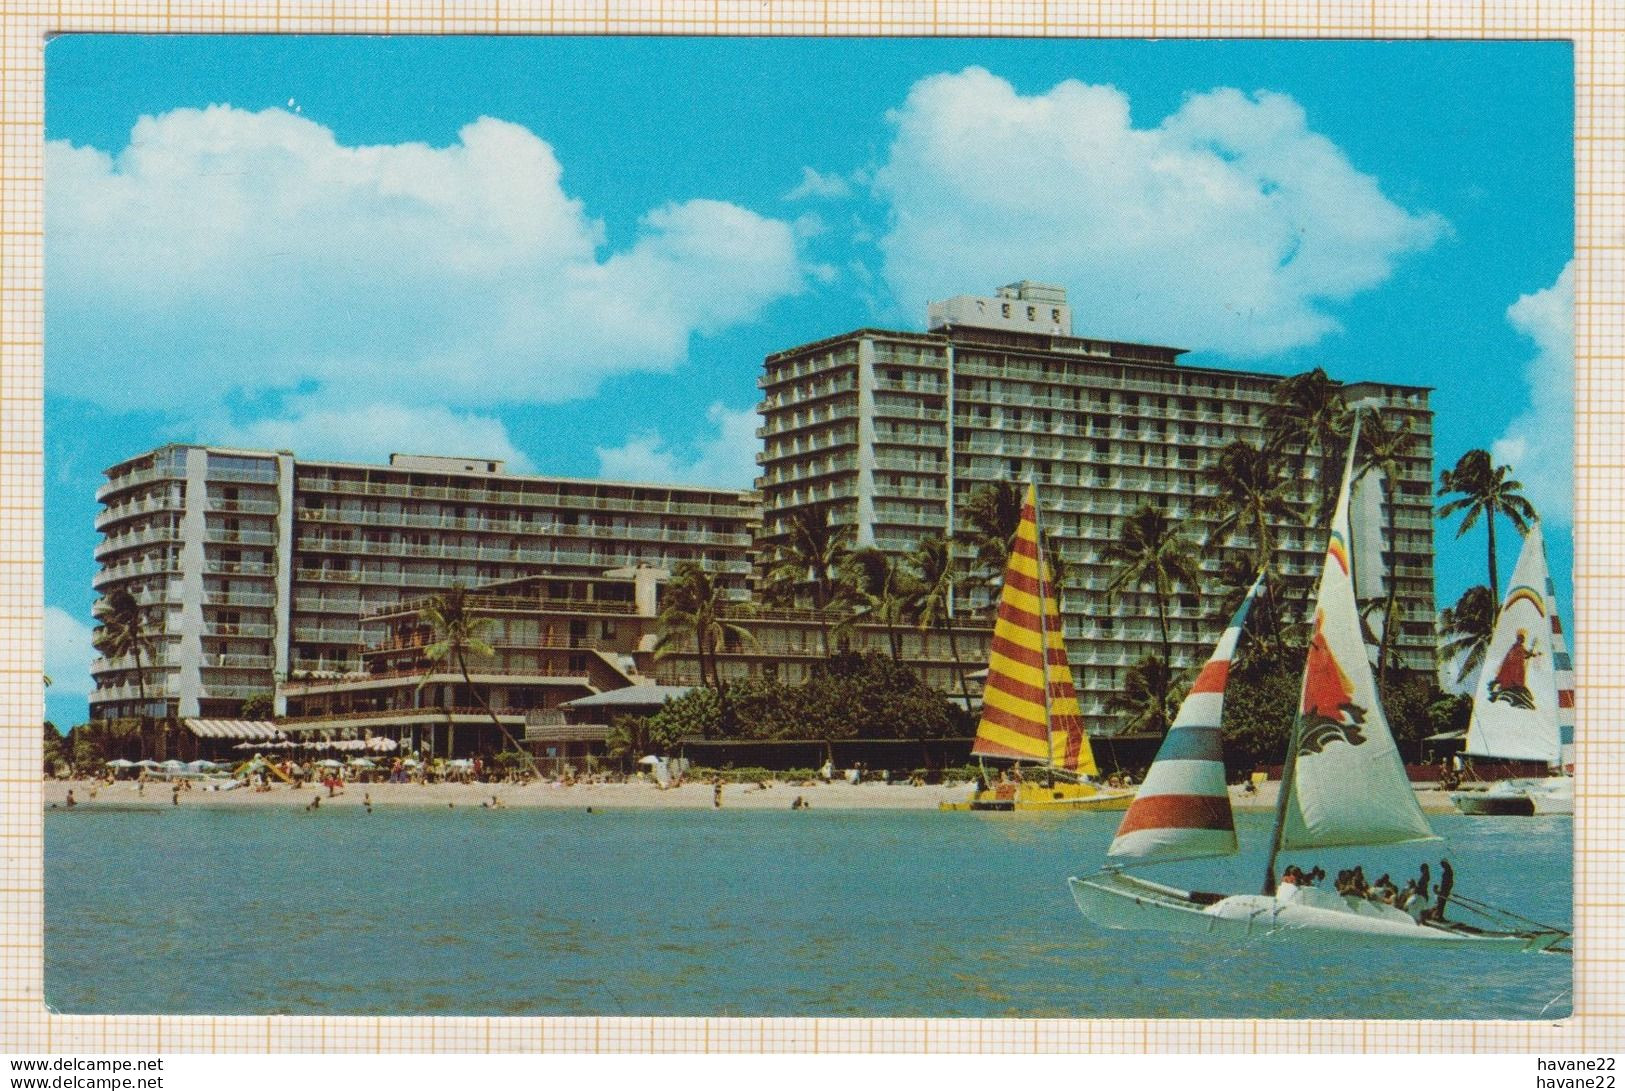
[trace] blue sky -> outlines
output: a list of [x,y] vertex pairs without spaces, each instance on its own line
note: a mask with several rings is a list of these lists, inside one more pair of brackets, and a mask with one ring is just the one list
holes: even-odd
[[[1319,365],[1336,377],[1433,385],[1438,468],[1481,445],[1511,463],[1544,513],[1560,589],[1570,582],[1572,55],[1567,43],[1125,42],[998,40],[439,39],[63,36],[47,46],[46,644],[50,716],[65,725],[84,718],[96,484],[105,465],[169,440],[291,448],[303,457],[378,460],[401,448],[499,457],[542,473],[665,478],[749,486],[756,376],[765,353],[867,324],[919,329],[926,301],[1030,277],[1068,286],[1077,332],[1190,346],[1189,362],[1288,373]],[[1485,579],[1482,530],[1456,543],[1453,524],[1440,527],[1439,601]],[[1506,534],[1502,573],[1510,572],[1517,540]]]

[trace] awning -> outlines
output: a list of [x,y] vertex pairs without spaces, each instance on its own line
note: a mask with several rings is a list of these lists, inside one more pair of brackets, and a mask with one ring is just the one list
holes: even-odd
[[603,692],[563,703],[561,707],[574,710],[588,708],[644,707],[658,708],[668,700],[677,699],[687,694],[691,687],[648,684],[643,684]]
[[183,720],[184,727],[200,738],[236,739],[245,740],[278,740],[284,736],[273,722],[248,720],[190,719]]

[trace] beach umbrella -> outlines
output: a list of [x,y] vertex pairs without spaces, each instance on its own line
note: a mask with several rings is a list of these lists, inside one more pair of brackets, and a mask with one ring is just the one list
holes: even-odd
[[159,769],[163,767],[157,762],[151,759],[143,759],[142,761],[135,763],[138,767],[149,769]]
[[120,758],[105,762],[105,766],[117,769],[124,769],[136,767],[136,763]]
[[637,764],[653,766],[657,766],[662,763],[662,759],[653,755],[647,755],[637,760]]
[[341,768],[343,764],[337,760],[328,758],[330,759],[323,759],[313,764],[325,768]]
[[222,767],[219,764],[205,759],[198,759],[186,764],[186,768],[192,771],[202,772],[213,771]]
[[350,759],[350,765],[359,768],[377,768],[377,763],[366,757],[358,757]]
[[186,769],[186,764],[176,759],[169,759],[162,763],[161,768],[172,771],[181,771]]
[[379,752],[391,752],[397,749],[398,745],[396,741],[391,739],[380,737],[376,737],[365,740],[367,748]]

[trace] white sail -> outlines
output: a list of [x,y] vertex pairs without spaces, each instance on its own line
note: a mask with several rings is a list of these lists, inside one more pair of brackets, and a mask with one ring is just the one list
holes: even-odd
[[1556,766],[1562,761],[1558,673],[1569,670],[1566,651],[1560,663],[1554,641],[1555,598],[1548,572],[1540,527],[1537,522],[1528,531],[1502,605],[1475,691],[1466,749],[1470,755],[1539,761]]
[[1420,808],[1380,703],[1360,627],[1353,579],[1350,522],[1351,478],[1356,429],[1340,490],[1323,567],[1311,641],[1305,667],[1298,718],[1291,737],[1297,753],[1288,755],[1290,787],[1284,810],[1280,844],[1284,848],[1386,844],[1430,839],[1434,836]]
[[[1356,598],[1362,603],[1384,599],[1386,594],[1386,556],[1383,479],[1380,471],[1368,470],[1357,479],[1353,487],[1350,515]],[[1384,619],[1380,612],[1373,612],[1367,618],[1379,640]]]

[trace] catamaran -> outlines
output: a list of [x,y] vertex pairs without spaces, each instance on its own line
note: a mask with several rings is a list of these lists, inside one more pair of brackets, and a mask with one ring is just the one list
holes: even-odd
[[1552,775],[1496,781],[1483,791],[1459,791],[1450,798],[1466,814],[1573,814],[1573,779],[1562,773],[1574,723],[1574,683],[1553,581],[1549,574],[1540,524],[1536,521],[1528,531],[1500,611],[1475,691],[1465,751],[1471,757],[1545,762]]
[[[982,712],[971,755],[1015,762],[1014,776],[1001,774],[1000,782],[979,787],[968,802],[941,804],[944,810],[1029,811],[1123,810],[1133,800],[1134,790],[1102,786],[1089,779],[1099,774],[1083,724],[1066,652],[1059,608],[1039,533],[1036,485],[1029,485],[1007,565],[992,641]],[[1020,762],[1035,763],[1023,776]]]
[[[1568,938],[1566,932],[1508,916],[1485,917],[1486,923],[1516,925],[1507,929],[1473,927],[1412,906],[1410,910],[1305,884],[1275,882],[1278,855],[1295,850],[1397,845],[1437,840],[1418,803],[1379,701],[1359,621],[1351,561],[1349,510],[1350,479],[1359,428],[1357,419],[1325,555],[1297,713],[1289,736],[1262,894],[1229,894],[1180,889],[1127,873],[1131,866],[1237,854],[1239,847],[1222,761],[1220,726],[1229,665],[1259,584],[1255,583],[1184,702],[1133,804],[1125,815],[1100,873],[1068,881],[1075,901],[1086,918],[1104,927],[1193,933],[1233,940],[1325,936],[1396,942],[1492,944],[1531,950],[1551,949]],[[1486,914],[1498,912],[1474,902]]]

